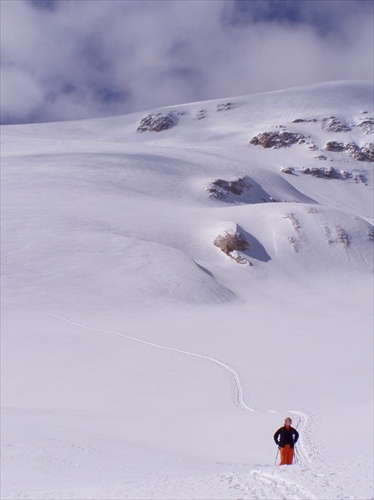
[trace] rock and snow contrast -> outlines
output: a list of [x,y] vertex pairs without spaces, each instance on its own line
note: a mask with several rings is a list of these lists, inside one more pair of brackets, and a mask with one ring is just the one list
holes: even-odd
[[[365,82],[335,82],[257,95],[189,104],[112,118],[70,122],[2,127],[2,499],[359,499],[372,498],[372,465],[373,163],[373,86]],[[275,466],[277,449],[272,435],[289,415],[300,433],[293,466]]]

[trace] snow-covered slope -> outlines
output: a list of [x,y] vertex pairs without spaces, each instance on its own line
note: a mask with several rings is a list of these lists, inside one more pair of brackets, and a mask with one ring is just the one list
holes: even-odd
[[[2,127],[2,306],[3,498],[370,498],[371,490],[372,430],[371,426],[373,213],[373,86],[366,82],[336,82],[270,93],[187,105],[98,120]],[[301,433],[297,464],[286,469],[273,466],[276,450],[272,435],[290,411]]]

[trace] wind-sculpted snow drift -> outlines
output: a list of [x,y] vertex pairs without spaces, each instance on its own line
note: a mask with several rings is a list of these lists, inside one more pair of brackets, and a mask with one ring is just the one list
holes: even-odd
[[[372,85],[365,82],[335,82],[270,93],[156,109],[126,116],[76,122],[2,127],[2,456],[2,498],[120,499],[127,498],[233,499],[242,498],[369,498],[372,493],[371,467],[373,243]],[[277,451],[271,436],[289,414],[301,432],[294,467],[273,467]],[[354,453],[347,432],[354,422]]]

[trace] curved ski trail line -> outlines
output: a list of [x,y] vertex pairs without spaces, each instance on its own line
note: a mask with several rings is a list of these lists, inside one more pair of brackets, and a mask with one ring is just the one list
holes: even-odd
[[277,493],[281,495],[281,498],[297,498],[300,500],[317,500],[317,497],[311,492],[302,486],[293,481],[282,478],[277,475],[272,475],[272,474],[256,470],[253,470],[248,473],[271,487],[271,491],[274,492],[274,488]]
[[253,412],[256,410],[247,405],[244,400],[242,386],[237,372],[229,366],[222,362],[214,358],[166,346],[161,345],[146,341],[118,332],[107,330],[86,326],[63,317],[50,314],[50,316],[72,324],[85,329],[118,336],[146,345],[156,348],[170,351],[185,355],[202,359],[212,362],[225,370],[229,375],[233,381],[236,389],[236,401],[241,410]]
[[[295,447],[295,455],[296,463],[303,465],[305,465],[310,462],[309,456],[304,445],[303,438],[301,435]],[[290,413],[297,415],[298,421],[295,427],[298,431],[302,430],[306,427],[308,423],[308,419],[307,415],[299,411],[294,410],[290,410]]]

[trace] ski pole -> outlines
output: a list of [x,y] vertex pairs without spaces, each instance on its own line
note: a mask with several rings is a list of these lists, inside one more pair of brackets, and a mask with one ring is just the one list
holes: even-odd
[[278,447],[275,459],[274,466],[276,465],[277,460],[279,452],[279,447]]

